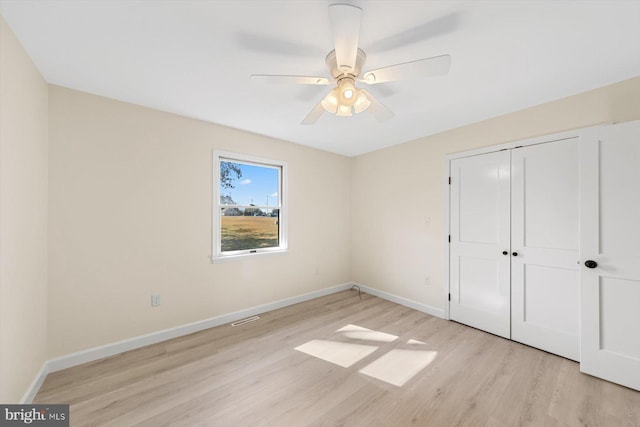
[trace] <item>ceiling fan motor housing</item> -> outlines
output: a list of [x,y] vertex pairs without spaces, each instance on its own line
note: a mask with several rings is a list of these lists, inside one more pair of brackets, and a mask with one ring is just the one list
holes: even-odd
[[352,70],[347,71],[343,71],[339,65],[338,67],[335,50],[330,51],[326,57],[325,61],[328,68],[333,78],[338,79],[338,80],[343,77],[351,77],[355,78],[359,76],[364,66],[366,59],[366,55],[364,51],[360,49],[358,49],[356,57],[356,61],[355,66]]

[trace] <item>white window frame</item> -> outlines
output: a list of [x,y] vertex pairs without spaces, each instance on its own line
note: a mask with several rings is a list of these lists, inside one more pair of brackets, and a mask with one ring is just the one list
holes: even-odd
[[[213,196],[212,235],[212,261],[214,262],[268,255],[287,253],[288,249],[287,178],[287,163],[283,161],[268,159],[249,155],[217,150],[213,151]],[[227,161],[252,165],[276,168],[279,170],[279,218],[279,247],[261,248],[222,252],[221,245],[221,208],[234,206],[220,204],[220,161]],[[257,209],[265,206],[256,206]]]

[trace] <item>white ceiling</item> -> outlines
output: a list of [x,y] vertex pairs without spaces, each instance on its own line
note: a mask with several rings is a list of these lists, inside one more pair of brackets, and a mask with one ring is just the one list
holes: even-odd
[[[353,156],[606,85],[640,75],[640,1],[344,1],[336,0],[306,1],[153,1],[114,1],[0,0],[0,11],[48,82],[55,84],[277,138],[349,156]],[[356,4],[364,10],[359,46],[368,54],[365,70],[447,53],[453,57],[449,75],[373,86],[368,89],[397,114],[391,121],[378,123],[366,112],[346,119],[324,114],[314,126],[302,126],[300,122],[329,89],[325,86],[266,85],[249,81],[249,74],[294,74],[328,76],[323,59],[333,47],[327,5],[340,2]]]

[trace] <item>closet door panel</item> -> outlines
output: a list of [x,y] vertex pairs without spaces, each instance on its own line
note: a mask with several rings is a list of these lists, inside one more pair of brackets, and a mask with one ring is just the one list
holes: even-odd
[[640,391],[640,334],[638,330],[640,323],[640,122],[636,121],[584,131],[580,154],[581,176],[580,203],[581,227],[581,371],[636,389]]
[[505,151],[453,160],[451,164],[451,182],[450,230],[451,234],[450,255],[450,319],[508,338],[510,337],[510,310],[509,257],[502,255],[503,251],[509,251],[509,232],[510,153]]
[[[577,319],[577,315],[579,311],[579,304],[577,284],[579,272],[575,270],[529,264],[524,266],[524,279],[523,294],[524,300],[522,305],[527,325],[533,328],[554,331],[568,336],[575,337],[579,336],[579,325]],[[575,284],[575,286],[558,286],[558,283],[569,284]],[[517,334],[513,333],[515,340]]]
[[576,138],[513,149],[511,169],[512,178],[511,207],[512,214],[511,243],[513,254],[511,258],[512,278],[512,318],[512,339],[575,360],[579,360],[579,170],[579,142]]

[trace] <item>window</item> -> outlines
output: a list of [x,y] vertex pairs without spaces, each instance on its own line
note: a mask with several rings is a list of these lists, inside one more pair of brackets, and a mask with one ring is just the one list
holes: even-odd
[[214,152],[214,187],[215,191],[214,202],[214,259],[220,259],[251,255],[286,251],[287,247],[286,229],[286,163],[237,154],[221,152]]

